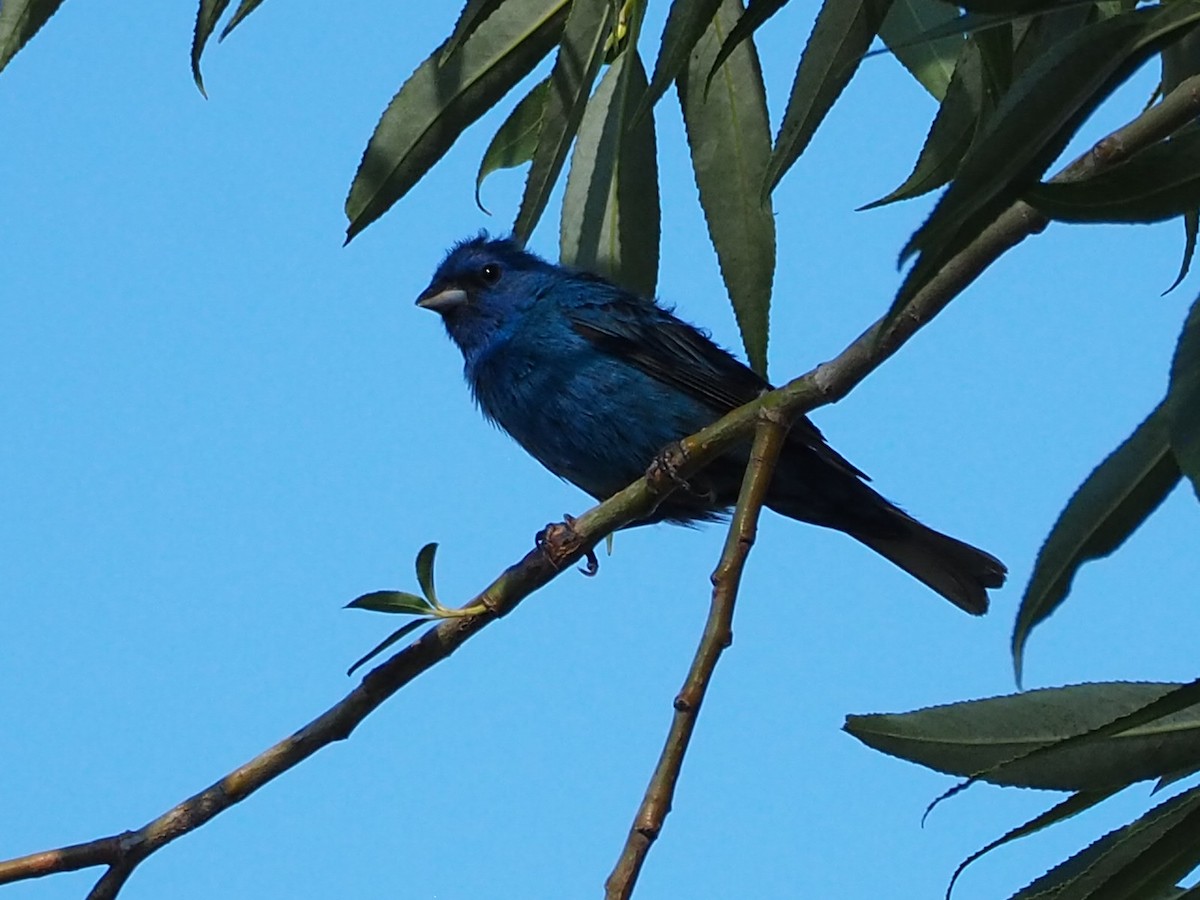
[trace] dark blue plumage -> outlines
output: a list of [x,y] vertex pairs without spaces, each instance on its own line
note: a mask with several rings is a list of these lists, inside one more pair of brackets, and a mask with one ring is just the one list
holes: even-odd
[[[465,377],[481,410],[546,467],[598,499],[607,498],[641,476],[655,455],[671,442],[695,432],[769,388],[769,384],[698,330],[651,301],[631,294],[600,277],[550,264],[508,240],[477,237],[454,246],[417,302],[439,313],[465,360]],[[767,497],[767,506],[791,518],[844,531],[874,549],[968,612],[981,615],[987,608],[986,588],[1001,586],[1006,568],[994,557],[922,525],[865,485],[866,476],[831,448],[808,418],[798,419],[789,434]],[[683,523],[716,518],[735,503],[748,450],[744,447],[719,460],[665,500],[647,522],[668,521]]]

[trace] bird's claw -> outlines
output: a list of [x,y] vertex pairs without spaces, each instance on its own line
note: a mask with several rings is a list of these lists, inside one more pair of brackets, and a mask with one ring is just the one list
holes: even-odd
[[[574,528],[575,518],[569,514],[564,514],[562,523],[550,523],[535,536],[536,546],[543,551],[549,563],[557,570],[561,570],[567,557],[579,551],[580,539]],[[579,571],[590,578],[598,572],[599,562],[592,548],[585,549],[585,564]]]

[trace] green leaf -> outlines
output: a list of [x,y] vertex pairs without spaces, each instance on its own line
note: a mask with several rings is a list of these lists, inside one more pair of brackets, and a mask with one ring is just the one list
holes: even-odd
[[0,4],[0,72],[4,69],[17,52],[28,42],[58,9],[63,0],[3,0]]
[[218,21],[228,6],[231,0],[200,0],[194,31],[191,53],[191,67],[195,83],[203,96],[207,97],[200,68],[200,60],[206,45]]
[[820,123],[850,80],[875,36],[892,0],[825,0],[800,60],[763,188],[763,198],[771,192],[804,151]]
[[986,15],[996,15],[1019,16],[1049,11],[1060,8],[1079,5],[1080,0],[955,0],[956,5],[971,13]]
[[763,77],[752,39],[738,44],[707,89],[704,82],[741,11],[740,0],[725,0],[679,79],[678,88],[695,176],[708,228],[752,368],[766,378],[769,311],[776,256],[775,224],[770,198],[760,193],[771,159],[770,129]]
[[260,6],[263,0],[242,0],[233,15],[220,34],[219,40],[222,41],[243,21]]
[[1190,127],[1171,138],[1145,148],[1123,163],[1084,180],[1038,184],[1022,198],[1048,216],[1059,221],[1090,223],[1152,223],[1182,215],[1200,206],[1200,128]]
[[712,81],[719,69],[741,42],[751,37],[755,31],[784,6],[789,0],[749,0],[744,11],[727,33],[705,79],[705,93],[709,90]]
[[417,579],[428,605],[437,606],[438,602],[434,582],[434,566],[438,543],[431,542],[423,546],[417,555],[415,564]]
[[1200,859],[1200,841],[1195,840],[1200,824],[1200,788],[1194,788],[1166,801],[1129,824],[1110,832],[1087,848],[1054,868],[1014,895],[1013,900],[1088,898],[1111,900],[1149,900],[1169,895],[1176,881],[1188,873]]
[[894,0],[879,29],[879,36],[897,59],[931,95],[940,100],[945,97],[964,45],[962,31],[947,37],[931,39],[923,36],[930,30],[959,18],[955,7],[940,0]]
[[915,252],[920,254],[901,287],[891,309],[895,315],[951,257],[977,237],[997,216],[1035,183],[1097,104],[1136,69],[1149,56],[1200,19],[1200,6],[1193,0],[1180,0],[1165,7],[1143,8],[1089,25],[1065,39],[1023,73],[1011,87],[961,163],[958,174],[929,217],[901,252],[902,261]]
[[1017,616],[1012,639],[1012,650],[1017,680],[1021,681],[1024,647],[1032,629],[1051,614],[1064,601],[1077,571],[1085,562],[1109,555],[1154,511],[1179,481],[1180,470],[1168,442],[1168,420],[1161,403],[1114,452],[1096,467],[1067,503],[1039,552]]
[[391,635],[354,663],[347,671],[347,676],[351,676],[356,670],[413,631],[430,621],[428,618],[421,618],[408,623],[395,631]]
[[1192,306],[1177,345],[1172,363],[1168,393],[1165,404],[1170,444],[1181,469],[1191,480],[1194,492],[1200,497],[1200,299]]
[[669,10],[647,95],[634,114],[634,118],[642,118],[658,101],[687,65],[690,56],[696,44],[704,34],[721,4],[721,0],[674,0]]
[[642,296],[653,297],[657,278],[660,220],[654,123],[652,115],[630,123],[630,115],[645,95],[649,83],[640,59],[630,45],[608,70],[586,108],[571,161],[560,221],[560,250],[562,263],[601,274]]
[[460,134],[519,82],[554,47],[562,28],[568,0],[509,0],[482,22],[445,65],[438,62],[441,50],[436,50],[417,69],[391,101],[372,135],[352,184],[346,204],[348,242],[395,203],[442,157]]
[[550,78],[550,88],[544,108],[541,126],[517,217],[513,227],[513,235],[521,244],[528,240],[548,202],[550,194],[566,160],[568,151],[579,127],[587,101],[604,55],[604,46],[613,24],[613,5],[611,0],[573,0],[561,37],[559,49]]
[[548,85],[548,79],[540,82],[521,100],[493,137],[481,161],[476,180],[475,200],[480,209],[487,212],[481,201],[480,192],[483,182],[491,173],[500,169],[516,167],[530,161],[536,147]]
[[352,608],[378,612],[411,615],[427,615],[433,610],[428,601],[417,595],[400,591],[388,591],[384,590],[364,594],[347,604],[345,608]]
[[914,168],[904,183],[887,195],[863,207],[864,210],[915,197],[937,188],[951,180],[973,140],[983,109],[983,85],[980,54],[977,42],[972,38],[963,44],[962,52]]
[[968,866],[993,850],[1008,843],[1030,835],[1081,813],[1093,807],[1114,794],[1117,790],[1104,790],[1100,791],[1078,791],[1044,812],[1011,830],[1001,837],[989,843],[963,860],[955,870],[947,887],[947,897],[949,897],[958,879]]
[[1176,278],[1163,294],[1168,294],[1178,287],[1184,280],[1189,272],[1196,248],[1198,231],[1200,231],[1200,209],[1193,209],[1185,212],[1181,217],[1184,225],[1185,235],[1185,244],[1179,269]]
[[[1105,791],[1172,772],[1200,761],[1200,707],[1189,705],[1163,716],[1154,703],[1170,704],[1173,709],[1189,700],[1196,704],[1197,685],[1119,682],[1075,685],[939,706],[906,713],[847,717],[845,730],[872,748],[942,772],[1003,785],[1067,791]],[[1118,733],[1106,733],[1116,727],[1123,727]]]
[[468,0],[461,12],[450,37],[442,47],[439,59],[439,64],[444,64],[462,44],[505,0]]

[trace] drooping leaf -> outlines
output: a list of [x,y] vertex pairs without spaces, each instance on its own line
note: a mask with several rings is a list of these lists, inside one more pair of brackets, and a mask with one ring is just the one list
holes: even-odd
[[1185,234],[1185,243],[1179,269],[1175,279],[1172,283],[1163,293],[1164,295],[1171,292],[1181,284],[1189,273],[1191,264],[1196,249],[1198,232],[1200,232],[1200,209],[1193,209],[1185,212],[1182,216]]
[[434,566],[438,545],[435,541],[423,546],[416,556],[415,565],[417,579],[428,605],[438,605],[434,581]]
[[1080,4],[1080,0],[955,0],[956,5],[972,13],[987,15],[1021,16],[1039,13]]
[[804,50],[795,76],[763,187],[764,198],[771,192],[804,151],[817,128],[855,72],[889,8],[892,0],[825,0]]
[[1046,12],[1016,21],[1025,26],[1019,35],[1014,35],[1013,68],[1019,74],[1027,69],[1058,43],[1096,19],[1108,17],[1098,15],[1095,3],[1082,3]]
[[686,66],[693,49],[707,29],[722,0],[673,0],[667,17],[647,95],[634,114],[635,119],[645,115],[658,101]]
[[[995,784],[1069,791],[1112,790],[1200,762],[1200,708],[1191,705],[1161,717],[1150,709],[1155,702],[1198,702],[1196,685],[1124,682],[1089,684],[1040,690],[928,708],[907,713],[847,717],[845,729],[862,742],[882,752],[949,774],[972,777]],[[1130,726],[1115,734],[1089,734],[1133,714],[1151,720]]]
[[421,618],[405,624],[395,631],[370,651],[354,663],[347,671],[347,676],[351,676],[355,671],[390,647],[413,631],[428,623],[431,619]]
[[1024,646],[1033,628],[1051,614],[1065,599],[1076,574],[1084,562],[1110,555],[1156,509],[1179,481],[1180,470],[1169,444],[1167,416],[1161,403],[1114,452],[1096,467],[1065,506],[1039,552],[1017,616],[1012,639],[1012,651],[1018,684],[1022,675]]
[[1021,194],[1030,189],[1097,104],[1129,76],[1149,56],[1200,19],[1200,6],[1192,0],[1181,0],[1165,7],[1143,8],[1089,25],[1059,43],[1027,70],[1012,85],[963,160],[956,177],[924,225],[913,235],[901,254],[902,260],[916,252],[920,255],[901,286],[891,310],[895,315],[954,254],[966,246]]
[[1118,791],[1114,790],[1103,790],[1101,791],[1077,791],[1048,810],[1029,820],[981,848],[963,860],[955,870],[947,887],[946,896],[950,896],[957,881],[967,867],[993,850],[1011,842],[1030,835],[1079,814],[1097,805]]
[[513,228],[513,235],[519,242],[526,242],[545,208],[579,127],[587,101],[604,55],[604,46],[613,25],[613,5],[611,0],[573,0],[561,36],[558,52],[550,78],[550,85],[538,137],[520,206]]
[[938,188],[952,179],[962,158],[970,147],[983,111],[983,88],[980,53],[976,41],[972,38],[965,43],[942,101],[913,170],[904,183],[882,198],[864,206],[864,210],[917,196]]
[[563,263],[599,273],[642,296],[653,297],[656,287],[660,236],[660,218],[654,123],[652,115],[630,122],[631,115],[643,98],[649,85],[641,61],[631,44],[609,68],[586,108],[571,161],[560,222],[560,252]]
[[1200,788],[1194,788],[1166,801],[1132,822],[1109,833],[1079,853],[1055,867],[1013,896],[1013,900],[1074,900],[1078,898],[1104,898],[1108,900],[1156,900],[1170,895],[1176,881],[1188,873],[1200,859],[1200,841],[1195,840],[1200,824]]
[[520,101],[493,137],[481,161],[476,179],[475,200],[480,209],[487,212],[481,201],[480,193],[483,182],[491,173],[500,169],[517,167],[531,160],[536,147],[548,85],[548,79],[540,82]]
[[378,218],[397,201],[436,163],[463,131],[508,92],[555,46],[562,28],[568,0],[509,0],[482,22],[445,64],[439,64],[440,49],[436,50],[415,71],[388,105],[365,151],[346,201],[347,242]]
[[739,43],[718,71],[709,88],[705,83],[716,57],[738,19],[740,0],[724,0],[704,37],[698,43],[687,68],[679,77],[678,88],[695,176],[707,225],[740,329],[749,362],[758,373],[766,377],[770,302],[775,263],[776,236],[771,200],[760,193],[771,158],[770,130],[762,73],[752,38]]
[[1022,198],[1053,219],[1070,222],[1151,223],[1182,215],[1200,206],[1200,128],[1190,127],[1169,139],[1147,147],[1123,163],[1084,180],[1038,184]]
[[897,59],[935,99],[941,100],[945,97],[964,44],[962,32],[938,39],[923,37],[927,31],[959,18],[955,7],[940,0],[894,0],[879,29],[879,36]]
[[239,5],[219,36],[219,40],[222,41],[253,12],[260,6],[263,0],[241,0]]
[[1169,389],[1165,404],[1170,444],[1180,467],[1190,480],[1196,494],[1200,498],[1200,299],[1192,305],[1175,351],[1171,368]]
[[0,72],[4,69],[16,53],[27,43],[58,9],[63,0],[4,0],[0,5]]
[[713,60],[709,71],[705,78],[705,91],[708,90],[716,73],[736,47],[744,40],[752,36],[754,32],[786,4],[789,0],[749,0],[744,11],[728,31],[718,52]]
[[198,8],[191,50],[191,67],[195,83],[203,96],[207,97],[200,68],[200,60],[206,45],[214,30],[217,23],[229,4],[230,0],[200,0]]
[[432,606],[422,597],[405,591],[374,591],[360,596],[346,605],[346,608],[364,609],[369,611],[410,615],[428,615],[432,610]]
[[441,48],[440,63],[445,63],[486,18],[494,12],[506,0],[467,0],[460,14],[450,37]]

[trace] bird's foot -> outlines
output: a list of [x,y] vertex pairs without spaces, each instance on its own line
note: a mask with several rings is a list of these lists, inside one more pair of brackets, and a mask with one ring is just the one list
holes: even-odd
[[[557,570],[561,570],[567,557],[579,551],[580,539],[574,528],[575,517],[564,513],[563,522],[549,524],[535,536],[535,542],[538,548],[542,550],[550,564]],[[591,577],[598,573],[599,563],[593,549],[589,547],[585,551],[585,565],[579,571],[586,576]]]
[[652,459],[645,476],[650,484],[662,492],[672,489],[687,486],[687,482],[678,472],[684,461],[683,449],[679,442],[673,442],[665,447]]

